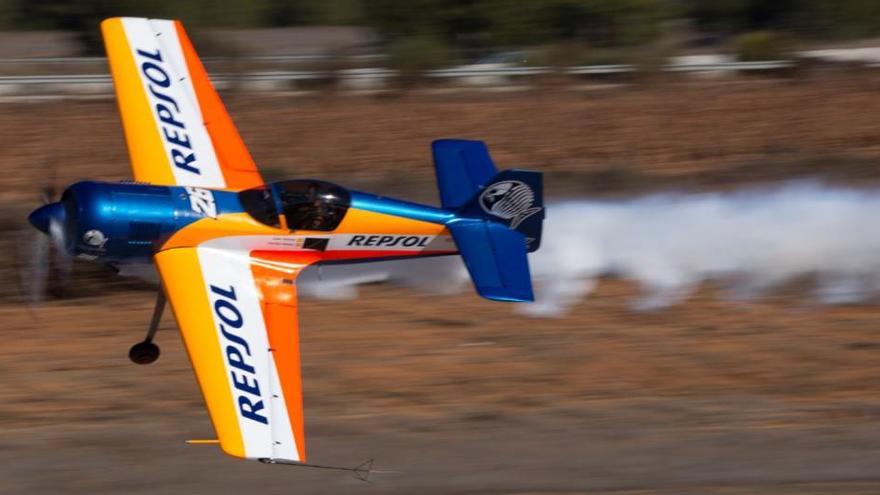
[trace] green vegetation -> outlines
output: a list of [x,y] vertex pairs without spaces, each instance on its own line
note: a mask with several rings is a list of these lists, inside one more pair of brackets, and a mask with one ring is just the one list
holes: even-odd
[[448,45],[439,37],[424,35],[416,35],[411,37],[403,37],[396,40],[388,46],[388,66],[398,71],[401,82],[405,84],[419,78],[424,72],[450,65],[451,57]]
[[778,34],[768,31],[758,31],[760,32],[747,33],[739,36],[736,41],[737,54],[739,61],[758,61],[777,60],[784,59],[786,55],[783,44]]
[[780,31],[803,37],[824,39],[833,38],[853,38],[880,35],[880,2],[873,0],[685,0],[684,5],[684,16],[695,20],[698,28],[704,31],[727,33],[737,33],[761,30],[771,30]]
[[388,39],[424,33],[429,33],[444,37],[457,47],[482,44],[492,46],[530,45],[562,40],[577,40],[593,42],[603,46],[636,44],[650,41],[659,34],[661,21],[669,18],[672,13],[667,0],[549,0],[530,2],[506,0],[467,1],[463,0],[372,0],[365,3],[364,22],[375,27]]
[[[623,48],[649,44],[661,37],[672,19],[687,19],[693,30],[712,42],[751,32],[775,31],[789,37],[816,39],[854,38],[880,35],[880,1],[872,0],[449,0],[185,0],[0,0],[0,27],[7,29],[66,29],[80,32],[87,46],[91,46],[98,21],[107,16],[122,15],[180,18],[192,27],[272,27],[329,24],[373,26],[390,47],[400,39],[417,38],[440,40],[459,53],[479,55],[513,46],[562,45],[573,44],[594,49]],[[746,37],[742,43],[760,43]]]

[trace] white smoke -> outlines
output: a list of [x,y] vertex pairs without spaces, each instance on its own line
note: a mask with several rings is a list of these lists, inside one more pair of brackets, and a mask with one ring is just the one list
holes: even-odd
[[447,294],[460,291],[468,281],[469,277],[458,255],[418,259],[348,264],[332,264],[309,266],[297,278],[298,293],[307,297],[314,297],[326,299],[352,299],[358,297],[358,285],[387,282],[436,294]]
[[[708,279],[725,285],[732,297],[753,297],[794,278],[808,276],[815,281],[815,298],[830,304],[863,301],[880,291],[880,191],[825,186],[815,183],[792,183],[770,188],[752,189],[729,193],[661,194],[626,200],[569,200],[548,204],[542,247],[529,258],[536,290],[536,303],[516,306],[534,316],[554,316],[584,299],[604,276],[619,276],[638,282],[644,293],[634,304],[635,309],[654,309],[677,303]],[[447,292],[466,287],[467,275],[458,257],[347,266],[324,266],[321,278],[313,268],[303,275],[302,286],[309,295],[355,297],[357,284],[383,281]]]

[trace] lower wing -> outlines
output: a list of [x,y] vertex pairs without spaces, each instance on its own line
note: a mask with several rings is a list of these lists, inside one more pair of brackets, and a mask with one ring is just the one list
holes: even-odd
[[176,318],[221,446],[226,454],[247,459],[306,462],[295,279],[301,270],[316,260],[309,255],[261,251],[236,250],[211,247],[169,249],[156,254],[155,260],[166,292]]

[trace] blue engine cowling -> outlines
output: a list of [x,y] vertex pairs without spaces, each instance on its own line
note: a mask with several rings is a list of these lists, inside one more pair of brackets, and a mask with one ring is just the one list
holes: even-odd
[[188,194],[184,188],[130,183],[110,183],[83,181],[70,186],[64,193],[61,200],[65,213],[64,223],[66,247],[72,254],[109,261],[136,258],[150,258],[158,247],[179,229],[203,217],[190,206]]

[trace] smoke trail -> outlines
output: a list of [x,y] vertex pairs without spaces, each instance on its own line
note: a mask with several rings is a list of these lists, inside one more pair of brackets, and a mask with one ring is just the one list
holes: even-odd
[[308,267],[297,278],[298,293],[305,296],[329,299],[352,299],[357,297],[359,285],[387,282],[436,294],[446,294],[461,291],[469,279],[463,264],[458,256],[432,258],[336,265],[321,265]]
[[[637,281],[644,293],[634,304],[636,309],[654,309],[678,303],[707,279],[722,282],[733,297],[753,297],[794,278],[808,276],[816,280],[815,295],[820,302],[835,304],[864,300],[880,292],[880,190],[864,190],[825,186],[815,183],[792,183],[770,188],[752,189],[729,193],[661,194],[626,200],[568,200],[549,205],[542,248],[530,257],[537,298],[536,303],[517,307],[535,316],[556,316],[588,295],[602,276],[618,276]],[[324,281],[318,281],[313,268],[304,284],[308,293],[319,296],[329,294],[355,297],[358,283],[384,281],[448,292],[466,287],[467,275],[458,257],[361,265],[354,267],[325,267]],[[445,274],[444,280],[437,280],[437,274]]]

